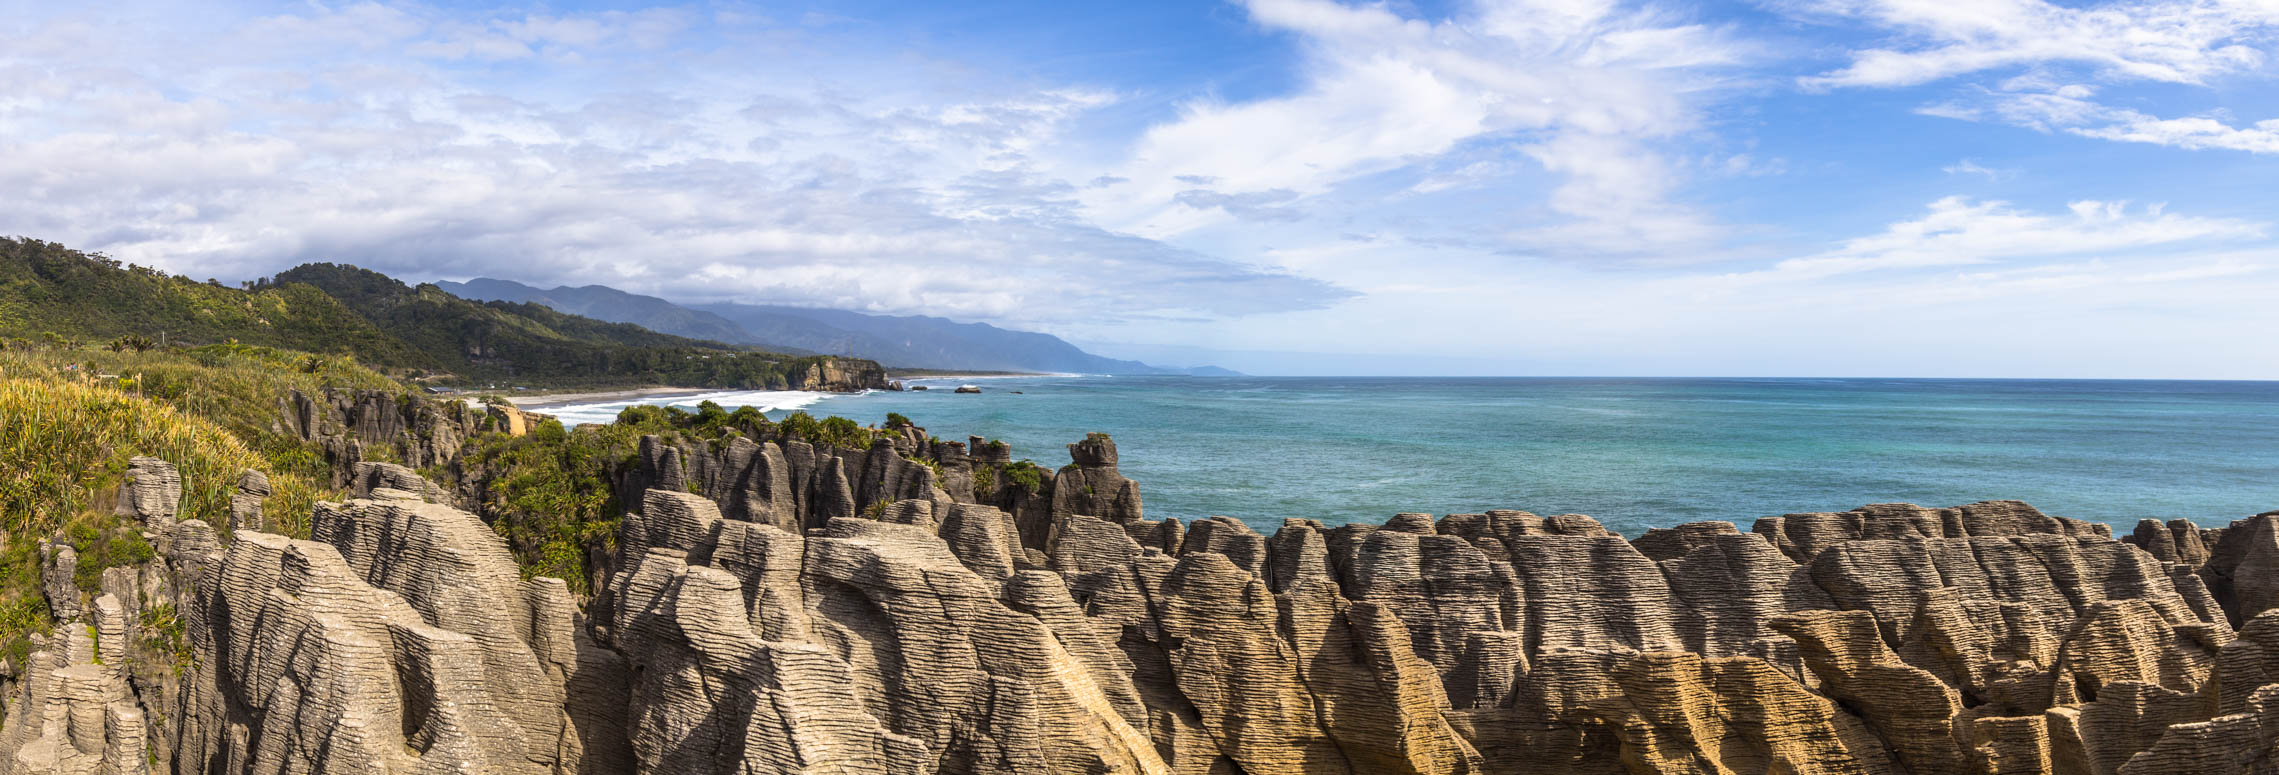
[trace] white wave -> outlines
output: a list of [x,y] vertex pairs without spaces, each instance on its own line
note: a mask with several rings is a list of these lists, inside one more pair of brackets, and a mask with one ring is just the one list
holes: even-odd
[[1070,373],[1045,373],[1041,374],[954,375],[939,375],[909,378],[902,380],[905,384],[931,384],[960,383],[977,380],[1008,380],[1054,378],[1072,378],[1104,376]]
[[540,411],[556,416],[566,425],[613,422],[624,409],[639,405],[670,406],[693,410],[708,400],[732,411],[746,405],[763,412],[785,412],[803,409],[820,401],[846,395],[808,391],[722,391],[689,395],[652,397],[552,407]]

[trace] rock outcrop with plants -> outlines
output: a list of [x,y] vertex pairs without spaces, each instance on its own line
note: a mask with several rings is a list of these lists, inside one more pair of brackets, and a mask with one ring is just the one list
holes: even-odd
[[325,462],[329,491],[284,516],[270,476],[135,457],[107,501],[119,524],[92,543],[59,531],[32,549],[49,626],[9,666],[0,773],[552,773],[2078,773],[2104,775],[2274,771],[2279,759],[2279,511],[2214,529],[2147,522],[2128,536],[2003,500],[1941,509],[1885,503],[1842,512],[1680,525],[1625,539],[1586,516],[1494,511],[1337,525],[1292,518],[1268,535],[1234,519],[1151,516],[1104,434],[1072,444],[1059,471],[1020,462],[998,441],[943,441],[899,416],[882,426],[744,411],[632,409],[614,425],[582,428],[342,389],[284,394],[275,428]]

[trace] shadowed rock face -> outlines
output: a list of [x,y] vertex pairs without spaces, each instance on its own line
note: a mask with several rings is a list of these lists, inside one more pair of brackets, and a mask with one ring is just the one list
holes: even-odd
[[[1719,522],[1673,526],[1629,542],[1585,516],[1499,511],[1337,526],[1293,518],[1268,537],[1231,518],[1146,521],[1105,437],[1074,445],[1041,521],[972,500],[971,459],[914,462],[915,438],[861,452],[743,439],[702,451],[645,442],[607,582],[589,605],[549,579],[525,580],[490,529],[408,470],[365,462],[350,478],[365,498],[317,507],[310,542],[242,530],[226,545],[194,520],[165,528],[169,572],[189,581],[116,581],[180,598],[195,655],[163,734],[149,731],[150,696],[103,666],[126,617],[119,593],[88,600],[66,584],[51,593],[87,625],[42,642],[0,733],[0,774],[120,772],[129,754],[179,773],[1419,773],[2171,773],[2276,771],[2279,751],[2279,513],[2249,518],[2221,531],[2152,522],[2117,542],[2102,528],[2001,501],[1934,510],[1898,504],[1760,519],[1749,533]],[[167,480],[155,460],[142,487],[163,495]],[[137,494],[154,526],[173,514]],[[68,579],[70,556],[59,547],[47,560]]]

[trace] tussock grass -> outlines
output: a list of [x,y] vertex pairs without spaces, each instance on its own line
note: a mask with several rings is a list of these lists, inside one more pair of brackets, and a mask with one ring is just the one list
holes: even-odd
[[183,479],[182,519],[202,519],[227,531],[230,499],[242,471],[251,468],[267,472],[273,491],[263,510],[286,531],[305,537],[307,516],[314,501],[338,495],[327,489],[331,475],[319,451],[283,429],[284,395],[296,388],[315,394],[328,387],[402,389],[400,385],[346,359],[234,344],[184,349],[138,351],[132,347],[84,349],[62,341],[30,346],[17,341],[0,354],[0,536],[0,658],[21,659],[25,634],[48,630],[53,624],[40,585],[39,540],[55,537],[81,552],[78,586],[90,589],[105,567],[138,564],[151,556],[138,527],[109,514],[132,456],[153,456],[177,465]]

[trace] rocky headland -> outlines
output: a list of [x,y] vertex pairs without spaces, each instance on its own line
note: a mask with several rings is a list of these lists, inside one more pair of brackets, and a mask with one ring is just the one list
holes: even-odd
[[[323,449],[349,499],[317,505],[300,540],[258,509],[259,472],[235,483],[248,497],[227,526],[177,518],[182,475],[164,460],[138,458],[116,502],[158,549],[147,565],[105,570],[98,594],[70,584],[76,557],[60,543],[42,552],[50,609],[63,624],[7,675],[0,775],[146,773],[1248,773],[2065,773],[2127,775],[2279,772],[2279,512],[2215,528],[2146,522],[2126,536],[2007,500],[1933,509],[1901,504],[1658,529],[1627,539],[1578,514],[1397,514],[1377,526],[1290,519],[1266,535],[1235,519],[1151,519],[1107,436],[1072,443],[1059,471],[1018,465],[1002,442],[946,442],[905,424],[861,449],[766,432],[705,441],[652,436],[604,472],[627,514],[592,551],[591,579],[528,578],[484,511],[487,472],[464,463],[467,439],[524,426],[510,411],[342,394],[282,398],[279,421]],[[128,637],[132,624],[172,621],[173,640]]]

